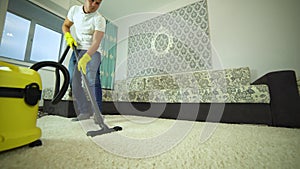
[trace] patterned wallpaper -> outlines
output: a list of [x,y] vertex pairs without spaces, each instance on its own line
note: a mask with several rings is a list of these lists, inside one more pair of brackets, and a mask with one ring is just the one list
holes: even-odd
[[128,65],[127,77],[147,76],[152,75],[177,73],[178,72],[186,72],[211,69],[212,65],[211,56],[211,52],[209,36],[209,30],[207,6],[206,0],[201,0],[186,6],[135,25],[129,28],[128,51]]

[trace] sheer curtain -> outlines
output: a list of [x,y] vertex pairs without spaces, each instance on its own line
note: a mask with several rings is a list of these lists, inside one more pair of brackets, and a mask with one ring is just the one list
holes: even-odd
[[105,34],[101,43],[101,48],[102,60],[100,68],[100,70],[101,84],[103,89],[113,89],[114,84],[115,70],[117,43],[117,33],[118,29],[116,25],[112,24],[110,21],[106,21],[106,29]]

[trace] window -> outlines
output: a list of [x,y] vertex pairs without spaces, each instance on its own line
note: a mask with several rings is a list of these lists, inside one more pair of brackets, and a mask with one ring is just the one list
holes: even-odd
[[30,25],[30,21],[13,14],[7,11],[6,18],[0,48],[0,55],[3,56],[7,56],[11,58],[19,60],[23,60],[23,59],[25,55],[27,40],[29,32]]
[[27,62],[52,61],[58,61],[60,54],[62,51],[65,44],[62,37],[61,25],[63,24],[63,19],[35,5],[28,1],[14,1],[10,0],[8,5],[2,38],[0,46],[0,56],[2,57],[19,60]]
[[36,61],[41,61],[46,60],[57,61],[60,49],[60,45],[62,37],[60,33],[53,31],[47,28],[40,25],[36,25],[32,45],[31,55],[30,59]]

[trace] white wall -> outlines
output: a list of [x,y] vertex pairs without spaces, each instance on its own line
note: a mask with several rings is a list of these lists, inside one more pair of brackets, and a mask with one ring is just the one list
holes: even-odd
[[300,75],[300,4],[300,0],[250,0],[208,0],[208,5],[211,39],[216,51],[219,55],[221,62],[224,67],[228,67],[249,66],[251,70],[252,80],[253,80],[270,71],[289,69],[295,70],[298,76]]

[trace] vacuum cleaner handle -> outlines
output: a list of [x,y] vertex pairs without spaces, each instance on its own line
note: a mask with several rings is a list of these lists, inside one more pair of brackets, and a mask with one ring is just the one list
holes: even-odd
[[64,82],[62,86],[60,91],[54,96],[51,102],[53,104],[57,104],[62,98],[66,92],[67,91],[70,79],[69,73],[65,66],[62,65],[62,64],[52,61],[42,61],[44,62],[39,62],[31,66],[30,68],[36,71],[43,67],[53,67],[60,70],[63,73],[64,77]]
[[[95,112],[94,112],[96,117],[95,119],[98,124],[100,128],[100,130],[93,131],[89,131],[87,132],[87,136],[95,137],[96,136],[113,132],[122,130],[122,127],[118,126],[111,128],[106,124],[105,124],[103,116],[96,102],[96,100],[94,96],[93,96],[88,84],[88,82],[85,75],[81,72],[81,76],[85,87],[86,87],[87,91],[87,93],[91,101],[91,103],[93,107]],[[77,60],[78,62],[79,56],[78,52],[77,50],[75,45],[73,49]]]
[[63,54],[62,53],[62,57],[60,59],[58,63],[62,64],[66,57],[66,55],[67,55],[70,48],[70,46],[67,46]]
[[[99,108],[95,98],[92,94],[91,90],[88,86],[88,82],[85,75],[81,72],[81,74],[82,80],[87,89],[87,93],[91,101],[91,103],[93,107],[95,112],[94,111],[96,118],[94,119],[96,119],[100,127],[104,129],[109,129],[109,128],[104,122],[104,120],[101,112]],[[79,60],[79,56],[76,46],[74,46],[73,49],[74,52],[78,63]]]

